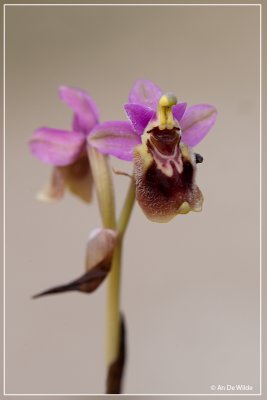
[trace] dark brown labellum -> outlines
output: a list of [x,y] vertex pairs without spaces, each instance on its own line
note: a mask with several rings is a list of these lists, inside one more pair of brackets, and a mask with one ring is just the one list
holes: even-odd
[[[165,154],[159,150],[160,146],[154,146],[154,142],[149,135],[146,143],[136,148],[134,155],[134,159],[136,182],[136,196],[139,204],[149,219],[156,222],[167,222],[178,214],[183,214],[192,211],[200,211],[202,206],[203,198],[201,192],[195,183],[195,157],[187,146],[178,142],[174,145],[173,155],[167,155],[165,149]],[[167,139],[167,143],[171,142],[172,132]]]

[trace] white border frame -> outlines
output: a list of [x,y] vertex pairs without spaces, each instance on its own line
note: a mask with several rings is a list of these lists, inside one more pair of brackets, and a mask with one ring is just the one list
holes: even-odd
[[5,392],[5,364],[6,359],[5,348],[5,263],[6,259],[5,250],[5,192],[6,185],[5,172],[5,98],[6,93],[5,88],[5,11],[6,7],[23,6],[94,6],[100,7],[125,6],[129,7],[136,6],[142,7],[147,6],[162,7],[179,6],[200,6],[255,6],[260,8],[260,72],[260,91],[259,95],[260,99],[260,169],[259,173],[260,177],[260,188],[259,192],[260,196],[260,211],[259,215],[260,221],[260,241],[259,245],[260,255],[260,289],[259,293],[260,297],[259,301],[260,309],[260,378],[260,393],[214,393],[216,392],[196,394],[198,393],[166,394],[122,394],[119,396],[262,396],[262,3],[240,3],[228,4],[230,3],[220,4],[213,3],[209,4],[187,4],[183,3],[177,4],[172,3],[164,4],[118,4],[120,3],[112,4],[82,4],[58,4],[60,3],[52,4],[9,4],[5,3],[3,6],[3,395],[6,396],[115,396],[117,395],[101,394],[53,394],[15,394]]

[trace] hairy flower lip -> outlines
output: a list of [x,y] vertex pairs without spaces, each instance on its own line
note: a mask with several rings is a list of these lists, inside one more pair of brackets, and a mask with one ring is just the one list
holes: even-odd
[[187,146],[183,145],[179,153],[170,157],[163,158],[155,152],[155,149],[151,150],[153,155],[148,163],[145,151],[145,144],[139,146],[135,150],[135,158],[136,192],[137,200],[142,210],[149,220],[156,222],[165,223],[169,221],[179,214],[184,214],[190,211],[200,211],[202,206],[203,197],[199,189],[195,183],[195,168],[191,153],[188,153]]

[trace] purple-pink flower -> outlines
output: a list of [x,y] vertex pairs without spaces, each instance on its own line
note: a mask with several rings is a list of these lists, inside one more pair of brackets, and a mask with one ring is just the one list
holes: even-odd
[[[109,121],[96,126],[90,134],[89,143],[103,153],[113,155],[118,158],[129,161],[133,159],[133,149],[142,142],[141,138],[150,120],[155,117],[159,98],[163,95],[163,91],[156,85],[148,80],[137,80],[131,89],[128,103],[124,106],[129,122],[125,121]],[[214,106],[206,104],[200,104],[188,107],[186,102],[182,102],[172,107],[173,116],[179,122],[181,130],[181,141],[190,147],[194,147],[204,138],[216,121],[217,112]]]
[[192,149],[204,138],[216,121],[217,112],[214,106],[206,104],[200,104],[189,107],[183,102],[178,104],[175,96],[168,93],[164,95],[160,88],[148,80],[137,80],[134,85],[129,96],[129,101],[124,108],[130,121],[108,121],[94,127],[88,139],[89,144],[105,154],[111,154],[121,159],[134,162],[134,176],[136,183],[136,196],[139,204],[148,218],[157,222],[167,222],[176,215],[201,210],[203,199],[202,194],[195,182],[196,163],[201,162],[202,157],[194,153]]
[[68,105],[74,112],[71,130],[62,130],[45,127],[40,128],[35,131],[29,143],[30,149],[33,155],[43,162],[53,166],[52,176],[49,185],[39,194],[39,198],[50,201],[58,199],[63,196],[65,187],[88,203],[91,199],[92,185],[92,177],[86,149],[87,147],[87,138],[91,131],[99,123],[99,112],[95,103],[86,92],[73,88],[62,86],[59,90],[60,99]]
[[196,164],[202,161],[202,157],[194,152],[193,147],[197,145],[207,134],[216,121],[217,112],[214,106],[206,104],[200,104],[188,107],[185,102],[177,103],[176,97],[171,93],[164,94],[158,86],[147,80],[137,80],[131,90],[128,103],[124,107],[129,121],[109,121],[99,124],[99,113],[95,104],[88,94],[80,90],[62,86],[59,90],[60,98],[73,110],[74,114],[71,131],[60,130],[44,127],[36,130],[30,142],[30,148],[33,154],[43,162],[53,165],[52,178],[48,187],[38,196],[46,200],[54,200],[62,197],[65,187],[86,201],[90,201],[92,188],[92,178],[87,151],[87,146],[92,146],[102,153],[111,155],[127,161],[133,161],[137,200],[148,218],[158,222],[166,222],[176,215],[201,210],[203,199],[202,194],[195,182]]

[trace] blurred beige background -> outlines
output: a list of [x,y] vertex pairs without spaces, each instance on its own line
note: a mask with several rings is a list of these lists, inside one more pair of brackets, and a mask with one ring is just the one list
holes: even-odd
[[[259,7],[47,7],[10,7],[6,8],[6,329],[6,393],[103,393],[105,374],[104,356],[105,298],[106,283],[92,296],[74,293],[31,301],[30,296],[39,290],[75,278],[83,269],[86,239],[90,231],[100,224],[96,202],[89,207],[67,194],[61,203],[53,205],[38,203],[33,197],[49,177],[50,168],[29,155],[26,142],[35,128],[44,125],[63,129],[70,127],[71,111],[57,98],[57,87],[62,84],[86,89],[99,105],[103,120],[124,118],[122,106],[135,79],[149,78],[166,90],[175,92],[180,100],[193,104],[204,102],[216,105],[219,111],[218,123],[198,149],[206,161],[198,167],[198,183],[205,196],[204,212],[178,217],[165,226],[148,222],[136,205],[125,243],[122,296],[122,307],[127,319],[129,351],[124,393],[211,393],[210,385],[245,384],[254,386],[254,393],[259,393]],[[127,178],[114,176],[120,205],[127,186]],[[112,165],[125,169],[125,163],[112,159]]]

